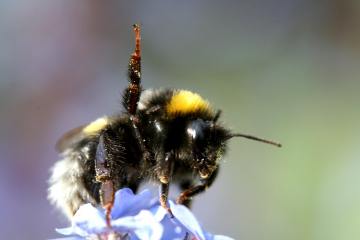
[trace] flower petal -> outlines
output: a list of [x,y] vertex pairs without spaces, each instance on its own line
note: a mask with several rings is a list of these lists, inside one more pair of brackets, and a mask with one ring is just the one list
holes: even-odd
[[170,207],[174,216],[183,226],[189,230],[191,234],[195,237],[200,240],[206,239],[203,231],[199,223],[196,219],[195,217],[190,210],[186,207],[182,205],[179,205],[175,204],[171,201],[169,201]]
[[72,226],[68,228],[58,229],[55,230],[64,235],[77,235],[83,237],[96,233],[100,233],[105,232],[107,228],[103,211],[96,208],[89,203],[81,206],[78,210],[73,217],[72,222]]
[[150,211],[146,210],[142,210],[138,215],[125,217],[112,221],[112,225],[113,229],[119,232],[125,232],[132,233],[140,239],[145,240],[157,240],[161,238],[163,232],[163,228],[159,222],[155,218]]
[[116,219],[121,217],[124,216],[133,216],[137,214],[143,209],[148,209],[152,205],[154,201],[151,200],[153,200],[151,192],[147,189],[135,195],[131,189],[127,188],[124,188],[116,192],[114,206],[111,213],[112,219]]
[[231,238],[220,235],[213,235],[204,231],[190,210],[184,206],[175,204],[169,200],[169,204],[174,216],[173,219],[169,214],[159,203],[158,198],[154,198],[148,189],[136,195],[128,188],[118,190],[115,196],[115,201],[112,213],[111,229],[106,225],[105,216],[105,211],[102,207],[97,208],[89,204],[82,205],[72,219],[72,226],[67,228],[57,229],[58,233],[69,236],[63,240],[77,240],[95,236],[111,234],[127,235],[131,240],[140,240],[178,239],[215,240],[231,240]]
[[55,229],[56,231],[57,232],[64,235],[70,235],[74,234],[73,227],[68,227],[66,228],[57,228]]
[[158,204],[150,208],[150,212],[154,215],[155,219],[159,222],[161,222],[168,213],[163,207]]
[[162,219],[161,223],[164,229],[164,233],[163,234],[162,239],[182,239],[180,240],[186,239],[187,232],[188,232],[186,228],[174,218],[172,218],[168,215]]

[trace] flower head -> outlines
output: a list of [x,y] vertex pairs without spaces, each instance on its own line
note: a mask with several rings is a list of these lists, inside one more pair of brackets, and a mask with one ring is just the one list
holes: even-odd
[[57,229],[58,232],[69,237],[64,239],[127,239],[156,240],[160,239],[199,240],[231,240],[227,237],[218,235],[212,235],[204,231],[190,210],[184,206],[176,204],[171,201],[169,203],[174,217],[171,217],[165,209],[161,207],[156,198],[153,198],[149,190],[145,190],[136,195],[127,187],[116,192],[114,204],[111,214],[111,229],[107,226],[105,218],[105,213],[104,209],[95,207],[90,204],[82,205],[73,217],[71,226],[67,228]]

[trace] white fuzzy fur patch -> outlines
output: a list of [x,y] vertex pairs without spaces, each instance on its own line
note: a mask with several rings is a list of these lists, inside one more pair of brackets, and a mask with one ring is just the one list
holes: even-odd
[[78,208],[81,205],[88,202],[95,204],[95,200],[90,196],[88,192],[85,188],[82,181],[83,170],[80,163],[81,159],[81,154],[72,152],[68,150],[63,153],[64,158],[60,160],[55,164],[51,170],[51,176],[49,180],[48,198],[50,202],[60,209],[70,219]]

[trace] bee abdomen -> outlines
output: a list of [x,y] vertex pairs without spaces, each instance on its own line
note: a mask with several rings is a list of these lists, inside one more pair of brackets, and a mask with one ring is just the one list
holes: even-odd
[[96,200],[92,197],[85,187],[83,179],[84,174],[83,161],[83,157],[81,152],[75,152],[71,150],[66,150],[63,154],[64,157],[55,164],[51,170],[51,176],[49,180],[48,198],[52,204],[58,208],[70,219],[81,205],[85,203],[91,203],[96,204]]

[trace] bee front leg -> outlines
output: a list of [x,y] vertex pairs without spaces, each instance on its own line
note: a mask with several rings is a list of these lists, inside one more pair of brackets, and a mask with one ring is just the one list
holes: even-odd
[[114,200],[114,184],[111,177],[111,173],[108,160],[106,157],[106,148],[104,144],[104,138],[101,134],[99,141],[96,152],[95,165],[96,176],[95,180],[101,184],[99,192],[101,204],[105,210],[106,218],[106,222],[109,227],[111,226],[111,211],[113,206]]
[[107,226],[111,227],[111,211],[113,206],[114,200],[114,185],[112,180],[109,179],[101,182],[100,195],[101,203],[103,207],[105,210],[105,214]]
[[[180,187],[179,185],[181,192],[182,192],[186,190],[187,190],[193,186],[194,182],[192,179],[188,179],[184,180],[180,182]],[[192,203],[192,199],[190,198],[188,198],[188,199],[182,202],[181,204],[185,205],[186,207],[191,208]]]
[[162,207],[168,211],[172,218],[173,216],[172,212],[171,210],[167,203],[169,190],[170,183],[173,170],[173,161],[170,153],[166,153],[164,158],[160,161],[159,171],[158,174],[158,178],[161,184],[160,185],[160,195],[159,200]]
[[194,186],[190,187],[182,192],[181,193],[177,199],[177,203],[179,204],[183,204],[187,206],[190,206],[191,200],[192,197],[200,193],[205,191],[208,187],[210,187],[216,178],[219,170],[219,168],[217,168],[208,178],[202,179],[201,180],[201,184]]

